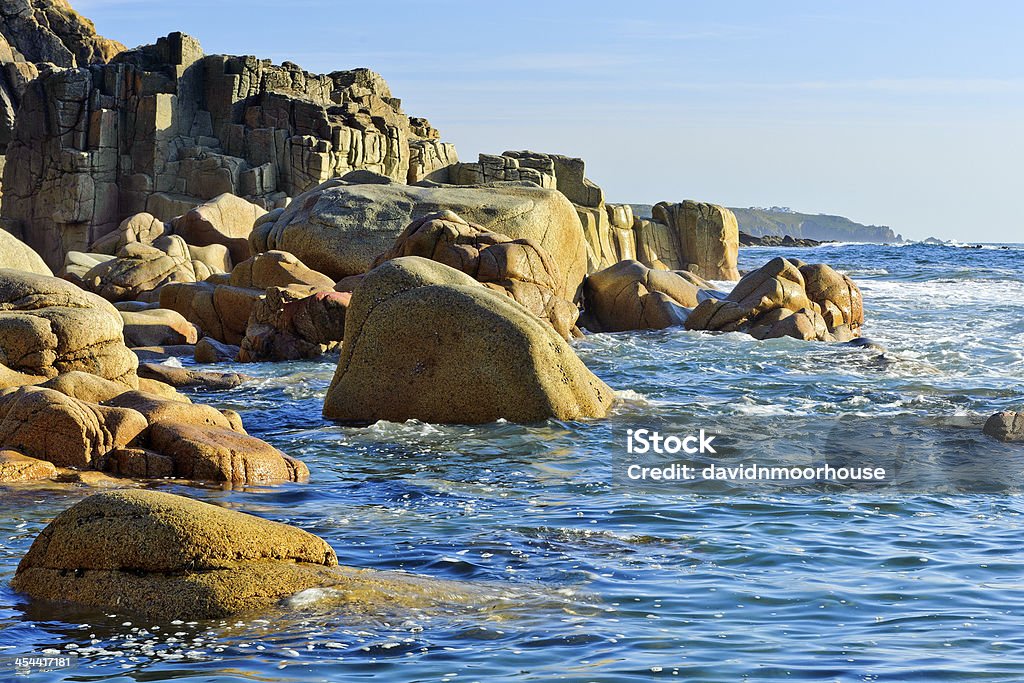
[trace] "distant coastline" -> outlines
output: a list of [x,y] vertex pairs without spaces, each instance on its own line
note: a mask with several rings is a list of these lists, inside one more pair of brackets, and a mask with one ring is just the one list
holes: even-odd
[[[780,238],[788,236],[794,239],[807,239],[821,241],[888,243],[904,241],[902,235],[894,232],[890,227],[860,224],[845,217],[833,215],[799,213],[783,207],[761,208],[730,208],[737,218],[739,230],[754,237],[776,236]],[[631,204],[634,214],[640,217],[650,217],[652,206],[644,204]]]

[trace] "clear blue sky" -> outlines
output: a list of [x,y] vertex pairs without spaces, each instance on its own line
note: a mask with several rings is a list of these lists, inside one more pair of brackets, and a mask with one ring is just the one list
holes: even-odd
[[1024,219],[1019,208],[1024,180],[1024,2],[748,1],[583,2],[518,0],[505,3],[445,0],[348,3],[320,1],[71,0],[76,8],[95,21],[100,32],[134,47],[178,29],[198,37],[207,53],[253,54],[279,62],[287,59],[318,73],[365,65],[383,74],[408,113],[428,117],[467,161],[480,153],[525,148],[581,156],[610,201],[651,202],[695,198],[732,206],[786,205],[802,211],[842,214],[865,223],[887,224],[911,239],[933,235],[970,241],[1024,241]]

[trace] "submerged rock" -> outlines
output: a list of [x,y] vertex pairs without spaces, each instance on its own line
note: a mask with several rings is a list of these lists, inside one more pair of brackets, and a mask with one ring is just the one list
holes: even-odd
[[1024,441],[1024,412],[1003,411],[990,416],[983,427],[984,433],[1000,441],[1011,442]]
[[613,402],[613,392],[587,368],[554,329],[511,298],[488,289],[460,271],[420,257],[405,257],[388,261],[367,274],[354,293],[348,313],[341,358],[324,403],[324,417],[354,422],[399,421],[418,419],[426,422],[467,424],[489,422],[502,418],[517,422],[603,417]]
[[251,379],[250,376],[239,373],[229,373],[206,370],[196,370],[157,363],[141,363],[138,370],[140,378],[158,380],[176,388],[189,387],[199,387],[207,389],[228,389],[233,388]]

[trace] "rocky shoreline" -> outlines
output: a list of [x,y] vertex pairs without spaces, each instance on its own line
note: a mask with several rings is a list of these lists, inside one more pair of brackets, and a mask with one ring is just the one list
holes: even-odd
[[[0,485],[25,487],[36,481],[130,488],[89,497],[52,521],[23,560],[12,586],[31,597],[192,619],[260,609],[308,588],[331,588],[350,606],[377,601],[418,605],[478,592],[422,578],[341,568],[331,547],[304,531],[141,487],[158,481],[213,482],[226,487],[316,480],[305,464],[246,432],[239,413],[191,401],[207,391],[228,391],[249,379],[244,374],[160,362],[181,354],[201,364],[273,362],[339,354],[337,370],[323,403],[324,417],[350,424],[413,420],[460,424],[602,419],[615,407],[616,393],[577,357],[571,342],[582,335],[668,328],[872,346],[859,336],[866,319],[859,287],[850,278],[827,265],[777,258],[741,278],[736,264],[739,246],[819,246],[812,240],[754,238],[741,234],[729,208],[694,200],[658,203],[648,220],[634,216],[630,205],[607,204],[580,159],[529,151],[508,151],[465,164],[426,119],[407,116],[381,76],[365,68],[320,75],[246,56],[205,55],[196,40],[178,32],[133,51],[95,35],[90,25],[60,1],[20,0],[0,25],[3,169],[0,256]],[[1024,439],[1024,417],[1004,412],[989,420],[984,432],[1003,440]],[[720,280],[736,282],[728,293],[715,286]]]

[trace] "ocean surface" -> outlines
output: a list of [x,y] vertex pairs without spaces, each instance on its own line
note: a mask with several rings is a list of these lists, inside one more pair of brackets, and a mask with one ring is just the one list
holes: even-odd
[[[657,679],[707,681],[1020,681],[1024,672],[1024,447],[996,443],[981,434],[983,420],[997,410],[1024,406],[1024,247],[830,245],[811,249],[742,248],[739,268],[754,269],[778,254],[830,264],[858,281],[864,296],[868,348],[671,330],[586,336],[576,347],[586,364],[624,397],[611,418],[595,422],[442,426],[410,423],[347,429],[321,420],[320,408],[336,360],[239,367],[259,379],[234,391],[203,394],[203,401],[242,412],[248,430],[307,462],[314,476],[308,484],[228,490],[164,484],[160,488],[302,527],[327,539],[347,565],[414,572],[501,595],[485,604],[350,614],[325,606],[311,593],[274,612],[224,621],[172,623],[34,604],[9,591],[9,579],[33,539],[53,516],[92,491],[45,486],[0,492],[0,656],[47,650],[78,654],[76,668],[26,677],[31,681],[338,681],[634,681]],[[786,466],[836,461],[884,466],[891,477],[876,483],[632,480],[627,466],[651,458],[627,453],[627,430],[643,428],[682,436],[702,429],[718,435],[725,461]],[[661,460],[713,463],[715,455],[685,455]]]

